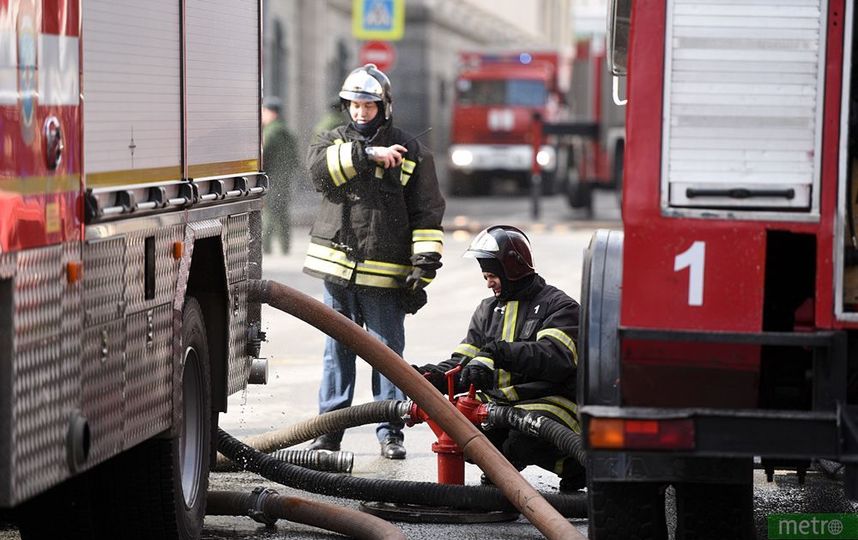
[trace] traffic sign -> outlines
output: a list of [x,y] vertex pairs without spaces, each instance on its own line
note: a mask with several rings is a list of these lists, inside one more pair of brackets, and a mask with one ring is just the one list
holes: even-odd
[[354,37],[365,40],[382,40],[391,41],[400,40],[404,34],[405,0],[353,0],[352,15],[352,24]]
[[380,71],[387,71],[391,69],[395,63],[396,57],[396,53],[394,47],[388,43],[379,41],[370,41],[363,44],[359,50],[358,56],[360,64],[374,63]]

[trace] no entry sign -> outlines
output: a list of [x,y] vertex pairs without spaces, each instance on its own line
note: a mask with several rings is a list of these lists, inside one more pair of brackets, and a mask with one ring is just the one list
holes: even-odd
[[361,65],[369,63],[373,63],[382,71],[387,71],[391,69],[395,63],[396,57],[395,49],[389,43],[380,41],[368,41],[361,46],[358,56]]

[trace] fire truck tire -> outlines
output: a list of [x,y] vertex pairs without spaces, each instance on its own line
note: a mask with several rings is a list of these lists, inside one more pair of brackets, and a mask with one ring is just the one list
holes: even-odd
[[579,406],[590,405],[620,405],[619,384],[620,373],[619,364],[619,334],[620,292],[622,280],[622,259],[623,233],[619,231],[598,230],[593,236],[585,254],[583,269],[581,303],[583,316],[581,320],[578,347],[580,356],[578,365],[577,396]]
[[198,300],[187,296],[183,313],[182,334],[182,364],[178,397],[174,406],[181,408],[173,416],[178,419],[174,437],[150,439],[127,454],[125,465],[112,477],[128,479],[126,496],[131,498],[118,509],[124,516],[123,520],[128,526],[123,532],[123,538],[156,538],[168,540],[191,540],[200,538],[205,512],[205,503],[211,459],[211,417],[210,362],[204,320]]
[[664,500],[664,486],[658,483],[642,482],[599,482],[588,479],[588,532],[590,540],[665,540],[667,536]]
[[162,480],[167,481],[167,473],[173,488],[169,493],[175,514],[165,523],[171,538],[186,540],[199,538],[205,514],[205,501],[208,488],[208,477],[211,464],[212,429],[210,361],[206,331],[202,310],[196,298],[188,296],[186,300],[183,315],[183,365],[181,381],[181,396],[177,436],[169,439],[169,448],[162,451],[165,457],[169,455],[169,462]]
[[582,182],[577,179],[573,179],[568,183],[567,194],[568,202],[571,208],[576,209],[585,209],[588,211],[592,211],[592,186],[586,182]]
[[684,538],[698,540],[718,540],[726,538],[738,540],[752,540],[755,536],[753,513],[753,484],[748,482],[741,484],[682,483],[676,485],[677,538]]

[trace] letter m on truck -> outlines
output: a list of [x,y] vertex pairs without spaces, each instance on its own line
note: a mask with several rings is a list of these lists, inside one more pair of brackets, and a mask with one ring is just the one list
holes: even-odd
[[0,509],[15,509],[23,538],[41,538],[198,538],[201,530],[217,412],[225,411],[227,396],[245,387],[259,343],[260,307],[247,301],[248,280],[260,277],[260,211],[267,181],[260,169],[260,6],[258,0],[0,0]]
[[664,533],[664,487],[672,485],[676,492],[677,537],[753,538],[752,471],[756,462],[771,479],[775,469],[797,471],[799,479],[820,460],[842,466],[846,495],[858,498],[858,185],[858,77],[852,77],[857,30],[855,3],[841,0],[765,0],[746,2],[710,0],[613,0],[609,20],[609,60],[615,75],[627,77],[626,137],[622,204],[623,231],[598,231],[585,256],[578,391],[588,462],[591,538],[657,537]]

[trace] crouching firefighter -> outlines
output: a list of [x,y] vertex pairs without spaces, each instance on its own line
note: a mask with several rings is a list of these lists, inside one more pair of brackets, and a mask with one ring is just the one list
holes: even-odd
[[[441,392],[447,393],[447,385],[444,373],[461,363],[466,362],[456,382],[455,392],[464,392],[474,383],[479,399],[512,406],[546,416],[578,432],[577,408],[574,402],[577,358],[576,344],[579,316],[579,304],[560,290],[548,284],[535,272],[529,240],[523,232],[512,226],[499,225],[486,228],[474,238],[464,256],[477,259],[488,287],[494,294],[480,303],[473,314],[466,336],[448,361],[416,367]],[[535,465],[560,475],[560,491],[573,491],[585,485],[584,469],[573,457],[564,455],[548,442],[525,433],[504,429],[489,429],[484,433],[519,471],[529,465]]]
[[[325,280],[324,300],[326,304],[363,327],[401,356],[404,349],[404,320],[406,313],[415,313],[426,301],[425,287],[431,282],[441,264],[443,233],[441,226],[445,204],[439,188],[432,155],[413,138],[393,125],[393,102],[389,78],[371,63],[351,72],[345,80],[339,95],[342,107],[349,112],[350,123],[318,135],[310,148],[308,160],[312,182],[323,198],[310,233],[311,239],[304,265],[304,272]],[[319,392],[319,413],[350,407],[354,395],[356,354],[329,336],[325,345],[322,380]],[[389,459],[403,459],[406,455],[402,430],[404,422],[378,424],[376,433],[381,446],[381,455]],[[379,372],[372,370],[372,391],[375,400],[405,400],[405,394]],[[339,450],[343,432],[318,437],[308,448],[319,450]]]

